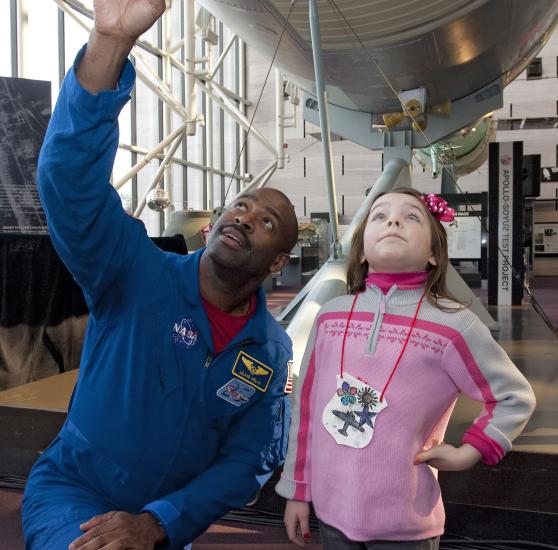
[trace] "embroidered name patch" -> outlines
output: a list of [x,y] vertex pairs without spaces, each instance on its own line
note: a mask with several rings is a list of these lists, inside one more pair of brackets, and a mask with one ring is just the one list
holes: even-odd
[[267,389],[273,375],[273,369],[242,351],[238,355],[232,370],[232,374],[256,389],[263,392],[267,391]]
[[172,334],[173,344],[182,349],[189,349],[195,346],[199,337],[199,331],[193,321],[190,317],[179,317],[174,321]]
[[244,382],[236,378],[233,378],[219,389],[216,393],[219,397],[238,407],[249,401],[250,397],[255,393],[255,389]]

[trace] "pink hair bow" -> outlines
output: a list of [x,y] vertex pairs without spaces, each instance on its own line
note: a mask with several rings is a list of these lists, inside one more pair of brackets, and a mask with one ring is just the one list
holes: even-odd
[[455,218],[455,211],[453,208],[449,207],[447,202],[443,199],[434,194],[429,194],[425,195],[422,195],[422,198],[425,203],[427,207],[436,219],[437,218],[441,222],[453,222]]

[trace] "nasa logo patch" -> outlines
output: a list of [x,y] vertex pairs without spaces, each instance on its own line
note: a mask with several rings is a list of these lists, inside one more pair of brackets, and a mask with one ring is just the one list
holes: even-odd
[[172,338],[173,344],[182,349],[189,349],[195,346],[199,337],[199,332],[191,317],[180,317],[175,320],[173,325]]

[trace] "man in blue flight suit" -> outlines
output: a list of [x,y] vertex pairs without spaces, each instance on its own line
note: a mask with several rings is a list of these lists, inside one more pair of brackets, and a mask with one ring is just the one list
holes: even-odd
[[290,339],[268,313],[261,284],[265,277],[285,265],[298,234],[295,213],[288,199],[278,190],[262,189],[245,194],[226,209],[213,228],[207,248],[185,257],[163,252],[151,243],[141,222],[126,214],[109,180],[118,144],[118,114],[127,101],[134,82],[134,69],[126,58],[136,38],[148,29],[164,11],[165,0],[95,0],[95,28],[65,80],[41,152],[38,169],[38,188],[47,214],[51,237],[59,254],[83,290],[91,313],[86,335],[78,380],[65,425],[34,466],[27,483],[22,510],[27,550],[182,548],[228,511],[246,504],[284,458],[289,417],[288,397],[285,393],[291,349]]

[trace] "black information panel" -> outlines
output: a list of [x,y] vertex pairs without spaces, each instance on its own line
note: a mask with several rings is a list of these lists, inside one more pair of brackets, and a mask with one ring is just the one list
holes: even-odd
[[36,234],[47,233],[45,216],[40,203],[35,181],[37,160],[51,112],[51,82],[4,77],[0,77],[0,233],[29,233]]

